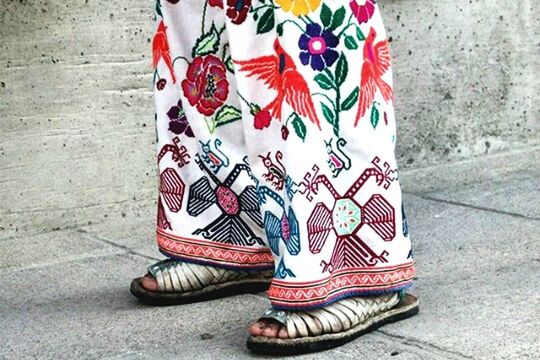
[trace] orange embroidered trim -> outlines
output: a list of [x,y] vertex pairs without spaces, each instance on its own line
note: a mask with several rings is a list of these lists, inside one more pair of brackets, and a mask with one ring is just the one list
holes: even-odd
[[173,256],[185,257],[189,259],[213,262],[236,267],[273,266],[273,258],[269,249],[258,247],[244,247],[215,242],[199,239],[193,239],[177,236],[166,232],[161,229],[157,228],[156,233],[157,242],[160,250]]
[[397,266],[370,268],[349,268],[334,272],[330,277],[322,280],[310,282],[286,282],[274,279],[268,292],[269,298],[273,306],[294,307],[307,307],[316,306],[331,302],[336,299],[345,297],[352,294],[371,294],[387,292],[397,289],[407,287],[411,282],[416,273],[414,266],[414,261]]

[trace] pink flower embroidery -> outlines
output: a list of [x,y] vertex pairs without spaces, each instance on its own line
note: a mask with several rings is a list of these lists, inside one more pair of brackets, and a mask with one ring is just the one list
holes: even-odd
[[360,24],[368,22],[374,14],[376,6],[376,0],[350,0],[350,7],[354,15]]

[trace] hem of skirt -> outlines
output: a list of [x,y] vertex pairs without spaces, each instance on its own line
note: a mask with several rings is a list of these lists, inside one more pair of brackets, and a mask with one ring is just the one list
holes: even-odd
[[205,240],[189,238],[171,234],[157,228],[156,231],[156,237],[159,251],[167,257],[192,263],[203,265],[207,265],[230,270],[238,270],[251,271],[275,269],[272,255],[269,249],[263,248],[251,248],[232,245]]
[[345,269],[325,279],[318,281],[300,283],[288,282],[274,279],[268,291],[268,295],[273,308],[280,310],[295,310],[300,311],[321,308],[343,299],[353,297],[380,295],[404,290],[410,288],[413,284],[413,278],[415,274],[414,261],[400,266],[377,268],[363,268]]

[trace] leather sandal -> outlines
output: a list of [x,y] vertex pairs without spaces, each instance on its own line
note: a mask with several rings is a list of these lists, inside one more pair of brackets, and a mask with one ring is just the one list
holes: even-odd
[[401,292],[377,296],[348,298],[318,309],[307,311],[285,311],[270,309],[258,320],[271,319],[286,327],[289,338],[285,339],[260,336],[250,336],[247,341],[247,348],[258,354],[275,355],[292,355],[324,350],[342,345],[366,333],[374,330],[386,324],[398,321],[416,315],[419,310],[418,300],[415,296]]
[[254,272],[245,272],[222,269],[210,266],[188,263],[172,259],[168,259],[157,262],[148,268],[148,274],[156,279],[158,286],[158,291],[151,291],[142,286],[142,277],[137,278],[132,281],[130,288],[131,293],[140,300],[145,303],[153,305],[174,305],[185,304],[247,293],[254,293],[267,290],[273,275],[273,270],[269,270]]

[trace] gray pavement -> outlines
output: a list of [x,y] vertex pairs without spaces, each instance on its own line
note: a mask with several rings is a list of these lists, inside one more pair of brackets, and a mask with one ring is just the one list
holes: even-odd
[[[297,358],[311,359],[540,359],[540,180],[540,148],[530,148],[517,152],[488,156],[464,162],[404,171],[400,175],[402,180],[418,269],[415,291],[421,299],[421,314],[411,319],[390,325],[337,349]],[[0,294],[0,358],[11,359],[41,358],[62,359],[84,358],[127,359],[241,359],[254,357],[245,350],[245,327],[269,304],[263,294],[247,295],[178,307],[153,308],[138,304],[128,293],[130,278],[140,274],[154,258],[160,258],[153,245],[154,203],[149,201],[140,208],[141,216],[19,237],[6,238],[0,241],[0,274],[4,282]]]

